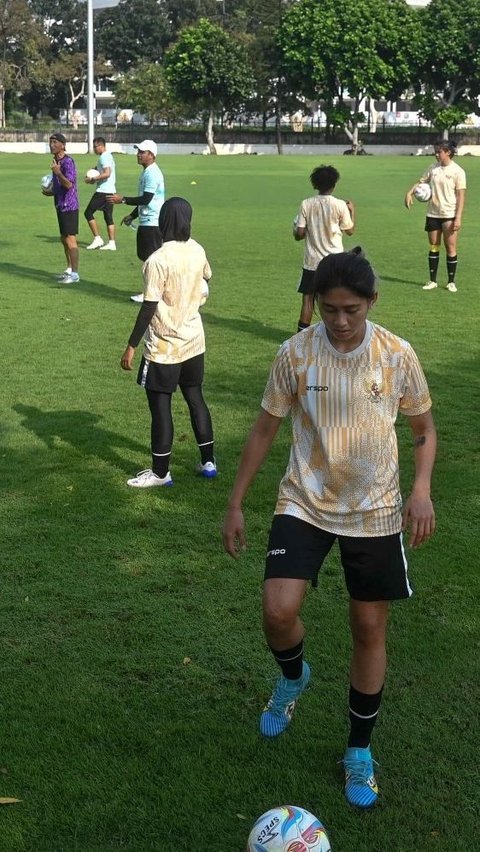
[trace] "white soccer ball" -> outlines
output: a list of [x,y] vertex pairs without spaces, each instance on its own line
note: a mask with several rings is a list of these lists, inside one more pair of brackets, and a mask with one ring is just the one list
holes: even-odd
[[331,847],[324,826],[313,814],[298,806],[285,805],[274,808],[265,813],[256,821],[249,835],[246,852],[331,852]]
[[422,202],[426,202],[430,200],[432,195],[431,189],[429,183],[421,183],[416,186],[413,194],[418,201]]
[[49,175],[44,175],[41,179],[41,187],[47,191],[51,189],[53,178],[51,174],[47,174]]
[[208,282],[204,279],[202,280],[201,289],[201,297],[204,303],[208,297],[209,295],[209,287]]
[[94,179],[98,177],[100,173],[97,169],[91,168],[93,169],[89,169],[86,173],[86,177],[90,179]]

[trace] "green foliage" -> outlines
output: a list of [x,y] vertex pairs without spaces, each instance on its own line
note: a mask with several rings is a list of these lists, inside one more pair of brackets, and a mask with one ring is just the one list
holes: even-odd
[[115,98],[118,106],[131,108],[147,116],[151,124],[160,121],[172,122],[185,116],[185,107],[176,100],[166,79],[163,68],[159,65],[143,63],[137,68],[131,70],[121,77],[115,85]]
[[460,3],[452,3],[447,0],[433,0],[421,16],[423,31],[423,54],[417,59],[416,92],[416,102],[422,115],[440,130],[447,131],[463,120],[471,112],[478,112],[478,98],[480,94],[480,0],[464,0]]
[[283,52],[287,72],[301,93],[310,98],[325,101],[327,109],[332,109],[336,100],[340,105],[346,93],[354,102],[353,113],[345,125],[353,132],[359,120],[358,107],[364,95],[379,99],[405,87],[410,79],[410,58],[420,31],[413,11],[401,0],[387,3],[383,0],[324,0],[320,3],[315,0],[300,0],[286,12],[279,30],[279,43]]
[[202,18],[196,26],[188,27],[182,31],[176,44],[169,49],[165,57],[165,74],[177,96],[183,101],[200,109],[217,110],[223,109],[233,113],[241,108],[251,93],[253,86],[253,80],[251,68],[245,48],[233,37],[220,27]]
[[104,9],[95,16],[95,32],[97,49],[111,61],[116,71],[125,71],[142,63],[156,63],[162,59],[166,48],[174,38],[174,34],[165,4],[152,0],[121,0],[117,6]]

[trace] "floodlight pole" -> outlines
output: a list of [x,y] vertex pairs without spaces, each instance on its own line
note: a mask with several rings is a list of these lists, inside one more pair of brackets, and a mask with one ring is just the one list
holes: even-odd
[[94,125],[95,94],[94,81],[94,41],[93,18],[93,0],[87,0],[87,113],[88,135],[87,139],[88,149],[88,153],[93,153]]

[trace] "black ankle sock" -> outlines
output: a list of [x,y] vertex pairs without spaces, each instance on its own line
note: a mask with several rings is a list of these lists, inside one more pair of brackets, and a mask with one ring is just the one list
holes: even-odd
[[348,741],[348,747],[367,748],[370,743],[371,736],[377,717],[380,706],[382,696],[383,688],[376,694],[368,694],[357,691],[354,687],[350,685],[349,702],[350,733]]
[[214,463],[215,459],[214,458],[214,442],[212,442],[205,444],[199,446],[201,457],[201,463],[204,464],[210,462]]
[[171,454],[163,455],[156,455],[152,454],[152,470],[155,474],[161,478],[165,477],[169,470],[169,466]]
[[297,680],[302,676],[303,668],[303,639],[299,644],[289,649],[281,651],[277,651],[270,646],[269,647],[275,659],[279,665],[285,678],[292,680]]

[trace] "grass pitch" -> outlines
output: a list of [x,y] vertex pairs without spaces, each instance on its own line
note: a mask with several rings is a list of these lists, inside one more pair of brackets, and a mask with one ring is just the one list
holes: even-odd
[[[290,429],[286,423],[246,502],[249,549],[236,564],[222,553],[219,530],[243,442],[257,412],[270,364],[280,343],[295,330],[301,300],[296,291],[304,249],[291,238],[291,224],[301,199],[311,193],[308,175],[318,160],[305,157],[167,157],[160,159],[169,195],[186,196],[194,206],[194,236],[205,245],[214,274],[203,314],[207,338],[206,397],[214,417],[219,475],[214,482],[192,476],[197,455],[184,400],[175,398],[174,488],[135,492],[125,487],[126,478],[149,464],[149,417],[146,401],[132,374],[122,373],[118,363],[138,310],[127,297],[142,288],[133,231],[118,227],[117,253],[84,251],[91,234],[82,218],[80,285],[58,285],[53,276],[65,267],[52,202],[40,195],[40,177],[49,169],[50,155],[0,155],[2,198],[0,225],[3,351],[1,517],[3,524],[1,614],[0,795],[17,797],[21,803],[0,807],[0,852],[242,852],[253,820],[275,804],[294,803],[310,809],[326,824],[334,852],[404,852],[447,848],[470,852],[478,845],[477,735],[478,713],[478,493],[475,475],[478,398],[478,209],[480,160],[463,158],[470,187],[459,244],[458,293],[421,291],[427,275],[427,240],[423,231],[424,207],[402,208],[403,195],[431,160],[405,157],[321,158],[342,171],[337,193],[357,205],[357,231],[344,245],[362,244],[380,276],[380,298],[371,318],[412,342],[430,382],[440,442],[434,485],[438,530],[432,541],[410,557],[415,598],[393,607],[389,641],[390,663],[383,707],[373,741],[382,800],[373,813],[357,814],[344,803],[339,765],[345,744],[349,652],[347,601],[337,555],[328,558],[318,592],[308,594],[304,612],[313,685],[300,703],[289,731],[275,743],[259,739],[257,718],[277,674],[261,634],[260,601],[264,549],[279,480],[287,459]],[[412,481],[413,457],[409,429],[400,419],[398,427],[404,492]],[[117,156],[119,192],[134,194],[139,172],[134,157]],[[93,156],[75,156],[80,174],[95,164]],[[82,211],[92,187],[80,184]],[[439,281],[447,280],[442,249]],[[127,209],[116,207],[117,224]]]

